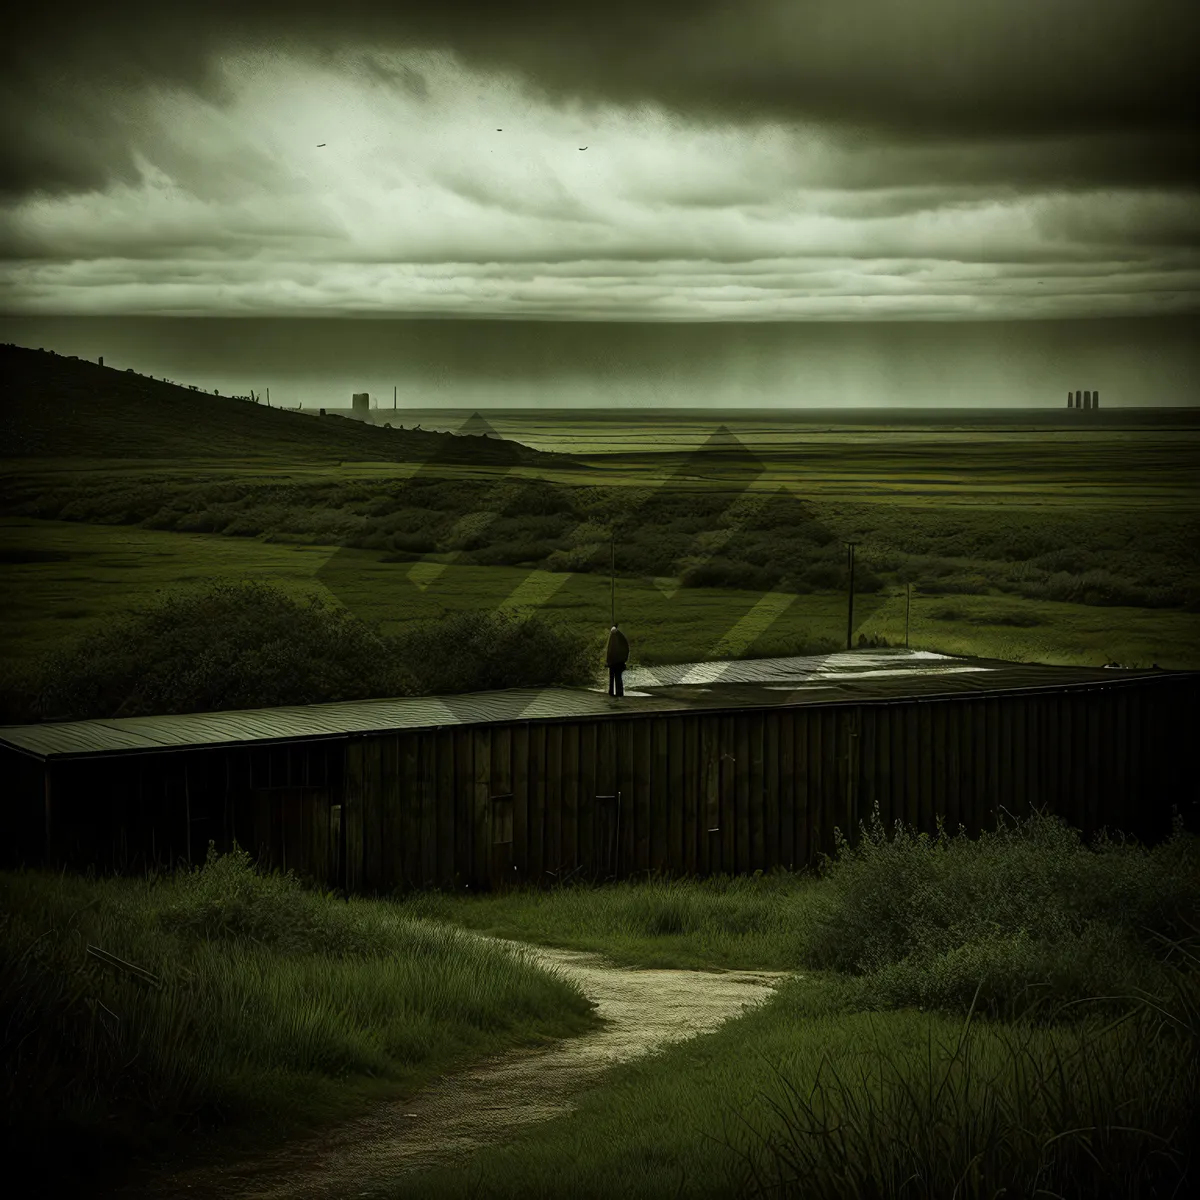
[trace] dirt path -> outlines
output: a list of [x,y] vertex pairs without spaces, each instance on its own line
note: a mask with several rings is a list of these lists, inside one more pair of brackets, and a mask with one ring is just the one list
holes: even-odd
[[571,1111],[577,1099],[610,1065],[642,1056],[666,1044],[710,1031],[764,999],[783,977],[781,972],[642,970],[612,967],[595,954],[507,943],[540,962],[578,980],[606,1023],[600,1029],[547,1047],[509,1052],[456,1075],[444,1077],[408,1100],[389,1105],[318,1138],[290,1145],[263,1159],[227,1168],[203,1168],[158,1178],[123,1196],[187,1197],[232,1200],[315,1200],[380,1196],[395,1177],[470,1158],[475,1150],[504,1140],[520,1127]]

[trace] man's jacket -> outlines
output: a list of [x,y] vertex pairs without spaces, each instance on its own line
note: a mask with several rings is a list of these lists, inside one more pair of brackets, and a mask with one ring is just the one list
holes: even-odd
[[628,660],[629,650],[629,644],[624,634],[618,628],[610,631],[607,645],[606,660],[609,667],[624,666]]

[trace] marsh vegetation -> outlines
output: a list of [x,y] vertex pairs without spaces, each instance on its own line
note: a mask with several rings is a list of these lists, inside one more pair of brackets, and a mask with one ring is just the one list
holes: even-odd
[[[1114,836],[1088,846],[1057,818],[1037,813],[976,838],[867,826],[811,876],[663,880],[465,898],[431,893],[348,901],[306,890],[298,880],[256,872],[243,854],[211,857],[205,867],[142,881],[4,873],[5,1124],[10,1162],[74,1154],[124,1167],[193,1150],[229,1157],[360,1111],[373,1100],[411,1093],[434,1073],[499,1047],[589,1029],[588,1003],[574,988],[458,931],[458,926],[546,944],[599,950],[615,963],[793,971],[767,1004],[716,1031],[611,1070],[572,1114],[533,1128],[461,1166],[394,1183],[403,1196],[557,1196],[569,1162],[573,1195],[906,1197],[1024,1195],[1170,1196],[1187,1184],[1197,1144],[1200,1012],[1200,840],[1180,828],[1152,849]],[[137,968],[125,971],[87,953],[94,944]]]

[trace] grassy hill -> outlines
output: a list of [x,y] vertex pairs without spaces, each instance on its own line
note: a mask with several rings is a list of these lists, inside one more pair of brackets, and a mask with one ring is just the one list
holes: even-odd
[[4,344],[0,346],[0,458],[169,459],[283,458],[291,462],[436,460],[485,465],[566,466],[568,459],[498,438],[383,428],[337,416],[317,417],[231,397],[212,395],[173,383],[51,352]]

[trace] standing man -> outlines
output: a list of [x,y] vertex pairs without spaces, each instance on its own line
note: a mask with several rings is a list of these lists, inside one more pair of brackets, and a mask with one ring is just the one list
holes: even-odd
[[622,674],[628,659],[629,651],[628,640],[614,622],[608,638],[606,656],[609,669],[609,695],[619,697],[624,696]]

